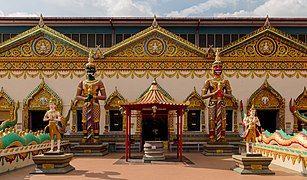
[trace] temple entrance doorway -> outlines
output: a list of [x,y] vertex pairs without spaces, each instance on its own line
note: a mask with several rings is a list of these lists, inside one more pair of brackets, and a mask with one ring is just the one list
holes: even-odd
[[168,111],[160,110],[158,110],[155,116],[153,116],[152,111],[142,111],[142,140],[143,142],[148,141],[168,141]]
[[34,132],[38,130],[44,130],[44,128],[48,125],[48,121],[43,121],[44,116],[46,112],[46,110],[30,110],[29,113],[29,121],[30,121],[29,125],[29,129],[33,131]]
[[273,133],[277,130],[275,129],[279,129],[279,124],[276,122],[279,122],[278,117],[279,112],[280,111],[276,110],[260,109],[259,111],[257,108],[257,115],[259,119],[261,124],[261,128],[270,132]]

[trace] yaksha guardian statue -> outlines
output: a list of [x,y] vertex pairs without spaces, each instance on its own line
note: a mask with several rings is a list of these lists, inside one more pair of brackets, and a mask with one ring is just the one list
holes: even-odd
[[85,102],[83,106],[82,113],[82,122],[83,136],[84,136],[82,141],[85,143],[97,143],[99,138],[99,131],[100,113],[100,109],[99,100],[106,100],[106,94],[104,85],[101,80],[97,80],[94,75],[96,71],[96,66],[93,62],[93,53],[94,52],[90,51],[88,61],[85,68],[87,74],[87,78],[79,83],[76,95],[76,98]]
[[214,77],[211,79],[206,80],[205,84],[202,90],[202,98],[205,99],[210,98],[208,107],[209,111],[209,137],[211,144],[216,142],[221,143],[226,142],[225,136],[226,122],[226,112],[224,102],[224,98],[227,97],[233,98],[231,89],[229,81],[224,79],[222,76],[222,63],[219,56],[219,49],[217,49],[216,54],[215,60],[212,65],[212,69]]

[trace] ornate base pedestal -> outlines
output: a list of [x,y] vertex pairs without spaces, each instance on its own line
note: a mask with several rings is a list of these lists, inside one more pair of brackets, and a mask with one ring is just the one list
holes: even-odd
[[108,145],[106,144],[80,144],[71,148],[71,150],[74,154],[76,156],[103,156],[107,154],[108,154]]
[[274,175],[275,173],[268,168],[268,167],[273,159],[274,158],[269,157],[265,157],[260,154],[243,154],[241,155],[233,155],[232,157],[235,161],[236,162],[236,166],[233,168],[231,169],[234,171],[241,174],[247,174],[266,175]]
[[214,144],[205,144],[204,147],[204,151],[202,153],[203,155],[208,156],[222,156],[233,155],[233,152],[234,146],[227,143],[223,144],[219,144],[218,143]]
[[73,154],[69,153],[59,152],[46,152],[46,153],[39,155],[34,156],[33,159],[34,163],[37,165],[36,169],[30,174],[64,174],[71,171],[75,169],[74,167],[69,164],[72,158],[73,158]]
[[143,159],[145,162],[148,161],[161,161],[165,160],[165,158],[163,146],[163,142],[161,141],[145,141],[144,148],[144,153]]

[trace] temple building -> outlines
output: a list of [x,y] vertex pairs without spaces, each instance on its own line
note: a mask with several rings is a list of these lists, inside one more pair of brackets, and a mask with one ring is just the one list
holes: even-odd
[[[48,100],[52,97],[56,99],[58,110],[68,117],[69,129],[66,136],[72,140],[77,139],[82,132],[82,106],[84,102],[75,99],[78,83],[85,78],[85,65],[88,61],[89,52],[94,51],[94,62],[97,68],[96,79],[101,79],[106,89],[107,99],[101,104],[100,137],[105,142],[118,142],[118,148],[122,148],[125,140],[125,116],[121,105],[130,102],[138,102],[155,87],[160,99],[171,103],[187,105],[183,115],[183,148],[193,146],[199,149],[201,143],[208,140],[208,102],[201,97],[201,91],[206,80],[212,76],[211,67],[216,55],[217,47],[220,51],[220,58],[223,64],[223,76],[230,82],[233,98],[226,99],[227,122],[226,127],[226,137],[231,141],[239,141],[242,128],[241,112],[254,105],[263,129],[273,132],[278,129],[282,129],[289,133],[300,131],[304,127],[292,114],[289,109],[290,98],[295,99],[297,109],[302,113],[307,113],[307,38],[307,18],[135,18],[74,18],[44,17],[38,18],[0,18],[0,84],[2,88],[0,94],[0,122],[14,117],[17,108],[17,129],[37,131],[44,128],[43,116],[48,108]],[[148,139],[160,133],[159,137],[171,148],[177,129],[176,119],[178,115],[176,111],[160,109],[160,121],[154,122],[149,119],[152,108],[148,110],[131,110],[131,133],[138,144],[141,138]]]

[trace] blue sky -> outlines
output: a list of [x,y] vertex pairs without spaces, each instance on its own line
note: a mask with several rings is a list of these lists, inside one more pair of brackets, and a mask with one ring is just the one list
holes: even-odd
[[0,0],[1,4],[0,11],[0,16],[37,16],[41,13],[45,16],[93,16],[138,17],[151,17],[155,14],[159,17],[243,17],[264,17],[268,15],[271,17],[307,17],[307,0],[184,0],[103,0]]

